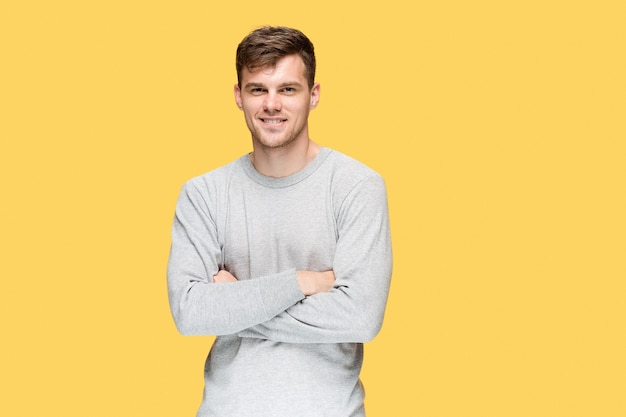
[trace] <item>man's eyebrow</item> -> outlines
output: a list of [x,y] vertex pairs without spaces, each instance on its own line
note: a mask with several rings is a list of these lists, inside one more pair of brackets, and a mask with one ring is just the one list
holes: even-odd
[[300,82],[294,81],[290,81],[292,82],[285,82],[280,84],[279,87],[283,88],[286,87],[302,87],[302,85]]
[[264,88],[265,87],[264,84],[255,82],[249,82],[243,87],[246,88],[255,88],[260,87]]
[[[279,84],[279,88],[292,87],[300,87],[304,86],[299,82],[297,81],[290,81]],[[253,88],[267,88],[264,83],[254,82],[250,82],[245,84],[244,88],[246,89]]]

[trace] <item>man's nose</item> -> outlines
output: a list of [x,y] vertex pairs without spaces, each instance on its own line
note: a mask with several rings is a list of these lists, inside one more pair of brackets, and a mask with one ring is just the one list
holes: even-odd
[[280,111],[282,106],[279,95],[275,92],[269,91],[268,92],[265,97],[264,104],[264,110],[270,112]]

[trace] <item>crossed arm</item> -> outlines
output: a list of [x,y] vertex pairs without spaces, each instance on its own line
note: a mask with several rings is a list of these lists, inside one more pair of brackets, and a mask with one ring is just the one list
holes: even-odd
[[215,222],[208,208],[207,195],[216,195],[215,190],[203,190],[204,184],[200,182],[189,182],[183,188],[178,199],[172,232],[172,243],[168,265],[167,278],[170,309],[177,328],[183,335],[221,335],[232,334],[270,319],[306,297],[330,289],[334,280],[332,272],[297,271],[293,268],[267,275],[239,281],[229,272],[220,269],[221,250]]
[[359,342],[371,340],[378,332],[382,323],[391,274],[391,250],[385,188],[382,179],[374,178],[361,184],[359,192],[352,192],[344,201],[337,219],[338,239],[332,270],[323,272],[287,270],[272,275],[239,281],[231,273],[219,268],[220,251],[215,224],[207,211],[203,196],[188,185],[181,194],[174,223],[171,254],[168,269],[168,285],[171,309],[176,324],[180,332],[187,335],[209,335],[236,334],[242,337],[257,338],[290,343],[326,343]]
[[[305,296],[309,296],[328,291],[332,288],[335,278],[333,271],[318,272],[312,271],[296,271],[296,274],[299,288]],[[236,277],[226,270],[221,270],[213,276],[214,283],[220,283],[237,282]]]

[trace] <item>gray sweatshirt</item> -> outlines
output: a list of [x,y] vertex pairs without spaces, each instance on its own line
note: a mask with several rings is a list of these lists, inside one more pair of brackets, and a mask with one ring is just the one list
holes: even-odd
[[[285,178],[270,178],[256,172],[247,155],[231,163],[187,182],[182,189],[176,208],[168,270],[168,287],[171,310],[177,327],[183,335],[217,335],[206,362],[204,398],[197,416],[209,417],[360,417],[365,415],[363,407],[364,392],[359,377],[363,356],[363,343],[372,339],[381,328],[390,283],[392,260],[385,182],[377,173],[352,158],[323,147],[315,159],[302,170]],[[305,297],[297,285],[296,270],[326,271],[333,269],[336,279],[334,287],[330,292]],[[237,277],[238,282],[214,284],[211,277],[223,268]]]

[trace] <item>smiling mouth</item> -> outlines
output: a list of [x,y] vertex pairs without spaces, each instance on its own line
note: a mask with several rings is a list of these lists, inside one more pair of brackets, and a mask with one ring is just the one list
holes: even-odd
[[262,118],[260,119],[263,123],[270,124],[278,124],[284,122],[286,122],[286,119],[266,119]]

